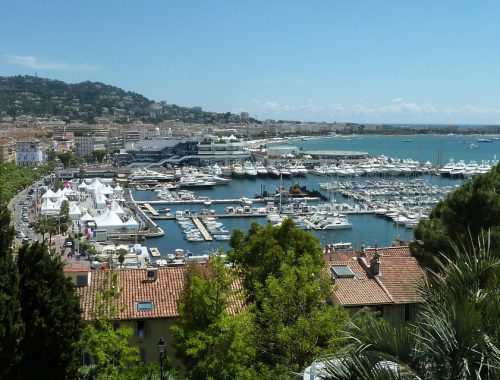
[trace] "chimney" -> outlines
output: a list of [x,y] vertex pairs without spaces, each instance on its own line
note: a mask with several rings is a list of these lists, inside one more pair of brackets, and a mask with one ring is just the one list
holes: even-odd
[[376,276],[380,275],[380,258],[381,256],[378,251],[377,247],[375,247],[375,252],[371,260],[370,261],[370,272],[372,276]]

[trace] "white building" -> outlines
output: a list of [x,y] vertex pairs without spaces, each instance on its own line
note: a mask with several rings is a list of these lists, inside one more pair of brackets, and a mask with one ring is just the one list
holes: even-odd
[[16,144],[16,165],[21,166],[37,166],[42,165],[45,161],[43,152],[39,145],[39,141],[17,141]]

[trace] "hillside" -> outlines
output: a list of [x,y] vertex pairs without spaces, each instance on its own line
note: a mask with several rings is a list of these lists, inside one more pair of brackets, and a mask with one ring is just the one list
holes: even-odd
[[150,100],[139,94],[101,83],[88,81],[75,84],[69,84],[62,81],[30,76],[16,76],[12,77],[0,77],[0,117],[18,119],[22,116],[45,117],[57,117],[65,121],[81,121],[91,123],[107,120],[118,123],[126,123],[138,120],[149,123],[156,123],[166,120],[176,120],[186,122],[210,124],[230,122],[241,123],[250,121],[232,113],[218,113],[202,111],[200,107],[189,108]]

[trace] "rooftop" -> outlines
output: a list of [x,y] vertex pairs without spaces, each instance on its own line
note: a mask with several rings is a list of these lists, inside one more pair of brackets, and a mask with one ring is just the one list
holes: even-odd
[[[184,286],[186,267],[163,267],[157,268],[157,279],[148,279],[146,269],[127,269],[117,270],[119,287],[121,291],[116,303],[117,311],[116,320],[154,319],[159,318],[174,318],[179,317],[178,302]],[[102,287],[105,277],[105,270],[96,270],[92,272],[90,285],[77,288],[79,294],[84,320],[91,320],[91,313],[95,308],[96,295]],[[243,307],[243,301],[235,296],[229,308],[230,313]]]
[[410,255],[409,247],[405,246],[395,247],[379,248],[380,260],[379,275],[372,276],[369,268],[371,259],[376,249],[372,248],[363,250],[358,258],[354,252],[343,252],[326,254],[325,258],[330,267],[347,267],[353,272],[354,276],[341,275],[348,271],[344,268],[339,276],[333,270],[332,275],[334,279],[336,288],[334,294],[336,301],[345,306],[357,306],[383,304],[396,304],[417,303],[422,302],[417,290],[417,285],[422,284],[425,276],[423,270],[418,264],[415,258]]

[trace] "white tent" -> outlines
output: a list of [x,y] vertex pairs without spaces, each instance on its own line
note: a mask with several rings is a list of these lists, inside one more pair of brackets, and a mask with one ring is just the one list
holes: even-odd
[[47,198],[45,199],[44,199],[41,205],[41,214],[44,215],[55,215],[59,214],[60,210],[60,205],[57,204],[57,202],[53,202],[49,199]]
[[71,202],[69,210],[69,215],[72,220],[78,220],[81,218],[82,214],[76,202]]
[[124,228],[124,224],[118,215],[111,211],[109,211],[104,216],[95,221],[98,229],[102,229],[108,231],[106,232],[110,232],[123,229]]
[[78,187],[79,190],[81,191],[85,191],[88,187],[89,186],[85,183],[84,179],[81,184]]
[[46,199],[47,198],[53,198],[55,197],[55,193],[49,188],[42,196],[42,198]]
[[133,229],[138,230],[139,226],[138,222],[132,217],[130,217],[124,224],[125,228],[128,229]]
[[118,215],[122,216],[123,214],[124,216],[124,211],[120,205],[115,201],[113,201],[111,205],[111,211],[112,211]]
[[94,220],[94,219],[88,212],[86,213],[82,216],[81,215],[80,221],[82,222]]
[[124,189],[123,191],[123,187],[122,189],[118,183],[114,189],[113,188],[114,193],[119,194],[123,193]]
[[95,205],[97,209],[102,209],[106,208],[106,201],[107,199],[102,193],[98,192],[97,194],[96,192]]

